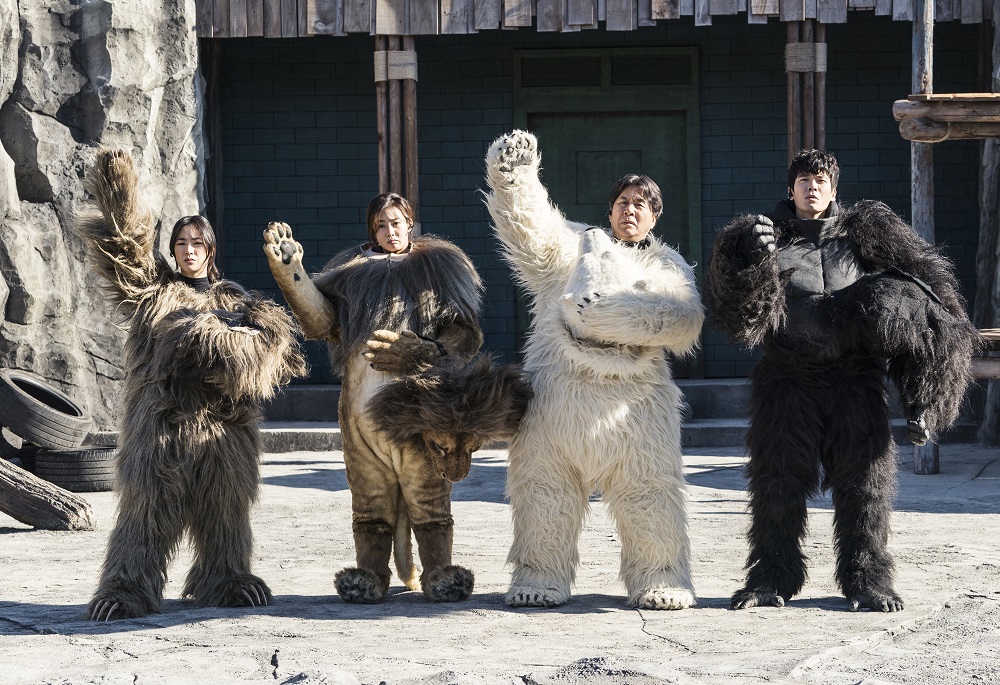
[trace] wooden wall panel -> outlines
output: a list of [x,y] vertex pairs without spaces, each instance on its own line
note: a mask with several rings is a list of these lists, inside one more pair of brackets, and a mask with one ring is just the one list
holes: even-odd
[[281,0],[263,0],[263,23],[264,37],[271,38],[281,37]]
[[229,0],[214,0],[213,25],[213,35],[216,37],[228,37],[230,29],[230,16]]
[[893,5],[892,14],[893,20],[900,21],[912,21],[914,17],[914,11],[913,0],[893,0]]
[[247,0],[230,0],[230,14],[229,37],[247,37]]
[[935,5],[935,21],[951,21],[953,18],[953,5],[952,0],[936,0]]
[[[571,25],[586,26],[596,24],[597,21],[596,8],[593,0],[568,0],[567,9],[567,23]],[[658,0],[661,2],[668,2],[671,0]]]
[[849,0],[848,7],[852,9],[864,10],[869,9],[874,9],[876,4],[876,0]]
[[531,0],[504,0],[504,12],[503,27],[514,27],[531,26]]
[[817,0],[805,0],[804,5],[804,19],[817,19]]
[[309,0],[306,4],[306,25],[304,35],[345,35],[343,28],[343,0]]
[[714,16],[729,15],[733,15],[737,13],[737,0],[710,0],[710,13]]
[[655,26],[656,22],[652,18],[652,14],[651,0],[638,0],[637,5],[637,24],[639,27],[648,26]]
[[876,16],[890,16],[892,13],[892,0],[876,0],[875,13]]
[[784,22],[791,21],[802,21],[805,17],[805,0],[780,0],[779,15],[780,21]]
[[469,34],[470,20],[470,13],[473,9],[473,0],[440,0],[440,33],[445,34]]
[[344,30],[347,32],[370,32],[371,28],[371,4],[370,0],[344,0]]
[[407,11],[407,30],[409,35],[436,35],[439,31],[439,12],[437,0],[409,0]]
[[281,35],[284,37],[296,37],[298,34],[298,10],[296,0],[281,0]]
[[196,35],[201,38],[211,38],[214,34],[213,23],[214,3],[210,0],[197,0],[196,7]]
[[961,23],[981,23],[983,19],[983,3],[979,0],[961,0]]
[[539,32],[548,32],[559,31],[563,28],[562,5],[562,0],[536,0],[536,13],[537,21],[536,25]]
[[246,36],[260,37],[264,35],[263,30],[263,0],[247,0],[247,25]]
[[637,26],[637,16],[635,0],[607,0],[606,7],[606,29],[609,31],[627,31],[634,30]]
[[375,24],[373,28],[374,33],[378,35],[395,36],[402,36],[405,32],[406,18],[404,0],[374,0],[375,6]]
[[501,0],[475,0],[475,5],[474,28],[478,30],[484,30],[495,29],[500,26],[501,14]]
[[694,8],[695,26],[704,26],[711,25],[711,15],[710,11],[709,0],[694,0]]
[[847,3],[843,0],[817,0],[817,20],[822,23],[827,24],[832,24],[845,23],[847,20]]

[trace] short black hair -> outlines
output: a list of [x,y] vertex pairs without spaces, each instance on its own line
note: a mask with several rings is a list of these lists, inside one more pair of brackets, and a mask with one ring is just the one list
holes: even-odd
[[788,169],[788,188],[794,187],[795,181],[800,175],[807,174],[815,175],[824,172],[830,179],[831,185],[835,190],[838,186],[839,174],[839,165],[834,155],[828,152],[815,149],[802,149],[794,156]]
[[662,195],[659,187],[649,176],[637,174],[627,174],[618,180],[612,188],[609,199],[609,209],[614,206],[615,202],[626,188],[634,186],[639,188],[644,198],[650,205],[654,218],[658,218],[661,214],[663,209]]

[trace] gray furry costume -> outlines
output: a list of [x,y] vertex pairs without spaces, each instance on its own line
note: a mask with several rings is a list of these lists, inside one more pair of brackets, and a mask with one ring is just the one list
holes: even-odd
[[77,216],[76,228],[105,283],[106,290],[129,327],[123,362],[124,381],[116,479],[117,519],[109,540],[98,589],[88,607],[92,619],[135,617],[159,611],[169,562],[186,530],[195,551],[182,594],[199,605],[238,606],[269,604],[272,592],[262,580],[251,573],[253,542],[249,511],[259,491],[259,439],[260,403],[293,377],[307,373],[294,336],[295,326],[281,307],[222,279],[201,293],[183,281],[154,250],[154,219],[139,197],[137,178],[131,157],[124,151],[101,149],[86,181],[95,200]]
[[754,255],[754,215],[739,216],[718,232],[707,274],[707,298],[716,323],[736,341],[749,347],[762,344],[765,352],[751,374],[751,422],[747,437],[751,522],[746,586],[732,596],[733,609],[770,604],[778,607],[801,590],[807,574],[801,542],[806,530],[806,500],[821,488],[831,490],[835,511],[836,578],[852,609],[901,610],[904,604],[893,588],[894,566],[887,545],[896,466],[884,380],[887,374],[896,384],[914,441],[949,426],[957,416],[970,375],[970,359],[977,335],[969,323],[951,264],[884,203],[864,200],[838,214],[834,203],[824,219],[797,220],[792,201],[783,201],[768,215],[774,225],[774,253]]
[[[272,223],[265,232],[265,250],[270,268],[308,338],[328,340],[332,368],[342,376],[338,411],[347,477],[352,496],[354,535],[357,567],[341,570],[336,577],[336,589],[345,602],[374,603],[384,601],[390,582],[389,559],[394,557],[398,575],[410,589],[421,589],[429,601],[464,601],[471,593],[475,579],[471,571],[451,563],[454,521],[451,515],[451,481],[434,468],[432,454],[453,448],[413,434],[399,443],[386,426],[407,417],[367,412],[369,401],[395,377],[363,357],[376,331],[395,333],[410,331],[407,337],[429,343],[435,357],[445,355],[468,361],[480,348],[483,338],[477,321],[482,285],[473,265],[458,247],[446,240],[430,236],[415,237],[405,254],[374,253],[367,244],[336,254],[313,279],[306,275],[301,263],[302,249],[286,223]],[[423,570],[418,580],[412,557],[410,529],[415,537]],[[465,473],[450,474],[457,480]]]

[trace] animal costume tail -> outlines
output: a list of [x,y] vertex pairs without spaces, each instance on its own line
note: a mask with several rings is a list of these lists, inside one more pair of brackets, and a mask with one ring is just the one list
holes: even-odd
[[407,588],[416,591],[422,590],[418,572],[413,560],[411,529],[409,514],[404,501],[400,498],[397,519],[393,539],[393,558],[397,570],[397,574]]

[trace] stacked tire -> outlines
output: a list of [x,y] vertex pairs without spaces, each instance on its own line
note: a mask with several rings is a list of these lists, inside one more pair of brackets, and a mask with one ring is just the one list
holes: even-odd
[[115,449],[106,447],[81,448],[92,424],[89,414],[67,395],[36,374],[21,370],[6,368],[0,370],[0,424],[25,442],[41,447],[34,455],[34,467],[37,475],[65,489],[76,492],[94,492],[112,489]]

